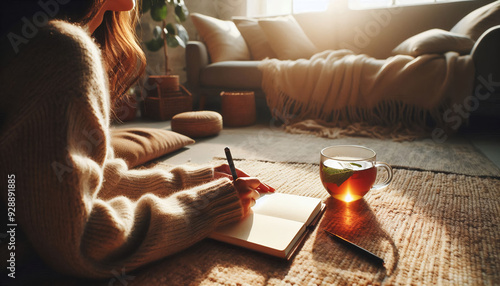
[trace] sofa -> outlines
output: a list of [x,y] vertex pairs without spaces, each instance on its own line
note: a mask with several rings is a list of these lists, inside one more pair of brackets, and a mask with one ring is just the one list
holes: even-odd
[[258,68],[260,62],[251,60],[243,61],[227,61],[215,63],[211,63],[206,45],[200,41],[188,41],[186,48],[186,59],[187,87],[196,97],[200,109],[204,109],[206,103],[207,97],[216,98],[216,95],[223,91],[237,91],[241,90],[254,91],[258,99],[264,97],[261,88],[262,75]]
[[[193,93],[200,109],[217,109],[220,99],[218,95],[221,91],[233,91],[250,90],[255,92],[258,107],[266,112],[266,97],[262,89],[262,71],[258,68],[266,54],[255,56],[256,44],[264,45],[257,40],[250,43],[249,38],[254,39],[263,36],[245,30],[250,22],[258,22],[261,28],[263,23],[273,22],[275,19],[248,18],[234,17],[232,21],[214,20],[221,21],[212,27],[199,23],[201,17],[203,21],[213,21],[206,16],[196,14],[191,16],[196,28],[202,39],[188,42],[186,49],[186,56],[187,86]],[[465,51],[471,54],[474,62],[475,72],[475,86],[484,85],[484,79],[490,78],[489,90],[493,95],[487,99],[488,104],[482,104],[475,114],[490,117],[497,117],[500,109],[500,87],[494,84],[500,76],[500,27],[494,27],[500,24],[500,1],[495,1],[474,10],[458,20],[451,19],[453,28],[441,27],[440,31],[445,31],[471,38],[472,45],[468,46]],[[292,33],[286,30],[295,28],[294,36],[295,40],[287,44],[303,52],[294,53],[294,49],[284,51],[285,55],[266,53],[268,57],[283,60],[295,60],[309,57],[316,52],[340,46],[329,39],[321,39],[318,33],[318,28],[311,24],[312,19],[325,23],[332,23],[331,12],[326,11],[288,16],[287,21],[293,23],[284,27],[281,36],[286,37]],[[207,42],[207,38],[214,37],[213,30],[218,25],[226,25],[238,33],[240,38],[230,38],[225,45],[238,48],[246,43],[247,53],[233,54],[227,51],[216,56],[214,49],[224,50],[223,44],[215,47]],[[389,57],[395,54],[402,43],[398,45],[406,35],[401,35],[390,42],[386,42],[377,45],[378,50],[387,51],[386,54],[377,54],[381,57]],[[357,52],[371,54],[370,49],[365,47]],[[279,35],[279,31],[273,31],[276,40],[283,41]],[[354,50],[361,45],[346,45]],[[282,52],[286,47],[282,48],[277,52]],[[304,42],[311,43],[308,47]],[[425,28],[440,28],[431,26]],[[377,55],[376,49],[372,54]],[[372,44],[377,42],[372,40]],[[269,32],[267,36],[269,41]]]
[[[254,19],[248,19],[241,17],[234,17],[232,21],[224,21],[192,13],[191,18],[201,37],[218,38],[210,29],[218,29],[218,25],[237,33],[238,37],[234,38],[220,39],[226,37],[222,36],[214,41],[223,41],[223,56],[216,54],[217,60],[210,53],[206,39],[191,41],[187,43],[185,55],[186,59],[187,87],[193,94],[200,109],[217,109],[220,102],[219,94],[223,91],[254,91],[259,111],[266,113],[265,96],[261,88],[262,74],[258,67],[262,59],[266,57],[276,57],[270,49],[269,45],[262,48],[262,40],[254,44],[254,53],[250,54],[247,44],[241,35],[238,29],[243,29],[246,24],[255,24]],[[328,14],[324,13],[305,13],[307,14],[288,16],[304,23],[299,29],[302,37],[307,37],[303,31],[311,21],[321,18],[322,22],[327,23],[331,20]],[[255,36],[255,30],[251,31],[256,25],[251,25],[248,37]],[[314,28],[309,30],[314,35]],[[201,24],[199,18],[206,22]],[[213,26],[209,24],[215,22]],[[261,40],[263,35],[260,35]]]

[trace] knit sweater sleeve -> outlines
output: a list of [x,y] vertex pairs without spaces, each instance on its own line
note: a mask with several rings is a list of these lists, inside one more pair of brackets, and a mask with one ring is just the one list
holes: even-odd
[[226,179],[213,180],[213,169],[209,167],[196,169],[179,167],[168,170],[164,169],[128,170],[123,160],[114,158],[109,138],[109,98],[105,75],[97,46],[82,29],[63,22],[52,22],[39,32],[36,41],[37,51],[44,51],[43,58],[31,58],[28,48],[20,62],[36,60],[30,64],[32,84],[39,84],[35,89],[28,87],[13,87],[12,92],[22,92],[27,101],[15,115],[15,120],[8,122],[7,135],[2,134],[0,155],[9,163],[2,167],[2,172],[16,172],[19,179],[17,194],[17,220],[36,250],[48,263],[61,272],[84,277],[104,278],[112,276],[113,270],[126,268],[130,270],[177,252],[201,240],[218,226],[238,220],[241,216],[241,207],[238,196],[231,182]]

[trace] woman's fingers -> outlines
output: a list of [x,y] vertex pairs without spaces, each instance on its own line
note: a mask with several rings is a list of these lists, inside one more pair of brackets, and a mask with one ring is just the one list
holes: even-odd
[[[260,197],[260,192],[259,194],[258,188],[262,185],[259,179],[252,177],[248,177],[245,173],[245,176],[242,176],[236,179],[233,183],[238,193],[242,207],[243,216],[245,216],[249,213],[251,208],[256,204],[256,200]],[[222,165],[214,168],[214,178],[222,178],[224,177],[229,178],[233,177],[229,174],[225,172],[230,170],[229,169],[228,165]]]
[[248,195],[246,194],[252,191],[256,191],[257,187],[261,186],[261,182],[256,178],[252,177],[241,177],[243,178],[239,178],[234,181],[234,184],[240,195]]
[[250,211],[253,206],[255,205],[256,201],[252,199],[248,199],[246,200],[242,200],[241,202],[243,209],[242,213],[244,217],[249,214]]
[[253,207],[256,203],[256,201],[260,196],[260,195],[257,191],[253,190],[254,191],[248,192],[246,196],[240,197],[240,199],[244,205],[249,205],[249,207]]
[[260,183],[262,184],[258,186],[257,189],[260,193],[273,192],[275,192],[275,189],[274,188],[270,186],[265,183]]
[[[230,168],[228,164],[222,164],[222,165],[215,167],[215,171],[222,172],[226,173],[231,175],[232,174]],[[235,169],[238,177],[249,177],[249,175],[243,171],[237,168]]]
[[256,201],[260,196],[259,192],[255,189],[260,185],[260,181],[256,178],[250,177],[245,177],[243,178],[239,178],[233,182],[234,185],[238,193],[243,209],[243,216],[245,216],[250,212],[251,207],[255,205]]
[[243,196],[240,196],[240,200],[242,204],[243,208],[243,216],[246,216],[250,211],[252,207],[256,204],[256,200],[260,197],[260,195],[256,190],[252,190],[248,192]]
[[[228,164],[223,164],[214,168],[215,172],[216,172],[215,176],[220,176],[214,178],[218,178],[222,177],[222,175],[217,173],[218,172],[227,174],[228,175],[223,177],[225,177],[232,178],[230,169]],[[276,192],[274,188],[264,183],[260,182],[259,186],[255,188],[261,193],[274,192]],[[242,178],[246,177],[250,177],[248,174],[243,171],[239,169],[236,169],[236,174],[237,172],[238,177]]]
[[[275,192],[275,189],[272,187],[266,184],[267,183],[260,182],[259,186],[256,188],[260,193]],[[245,173],[245,172],[238,169],[236,169],[237,175],[240,177],[249,177],[249,175]]]

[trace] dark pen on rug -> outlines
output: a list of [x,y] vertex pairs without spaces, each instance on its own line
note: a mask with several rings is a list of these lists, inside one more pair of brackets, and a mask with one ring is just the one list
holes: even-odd
[[226,158],[228,162],[229,167],[232,174],[233,180],[233,181],[237,179],[238,178],[234,164],[233,160],[229,147],[225,147],[224,151],[225,151]]
[[353,243],[348,240],[337,235],[325,229],[323,229],[329,236],[339,241],[340,241],[349,246],[354,250],[365,255],[365,257],[379,264],[384,266],[384,260],[380,257],[369,251]]

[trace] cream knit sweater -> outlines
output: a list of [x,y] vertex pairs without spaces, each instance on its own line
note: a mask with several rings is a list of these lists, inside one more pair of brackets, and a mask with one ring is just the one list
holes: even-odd
[[[242,211],[238,196],[231,182],[226,179],[213,180],[213,167],[197,169],[178,167],[168,170],[160,167],[143,170],[128,170],[124,160],[114,158],[109,138],[109,113],[110,107],[107,82],[98,47],[83,29],[61,21],[52,21],[36,35],[7,67],[2,68],[0,77],[2,112],[7,115],[0,129],[0,150],[2,189],[7,185],[7,175],[15,174],[15,223],[26,235],[36,251],[47,263],[60,272],[76,276],[100,278],[111,277],[114,270],[130,270],[177,252],[203,239],[217,226],[239,220]],[[7,191],[1,192],[3,208],[7,206]]]

